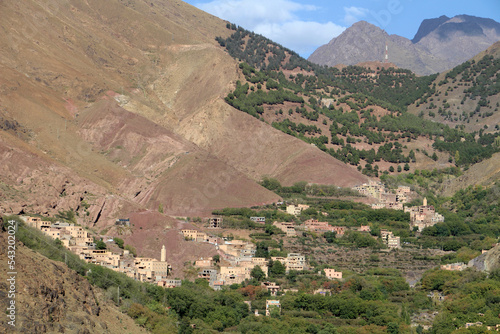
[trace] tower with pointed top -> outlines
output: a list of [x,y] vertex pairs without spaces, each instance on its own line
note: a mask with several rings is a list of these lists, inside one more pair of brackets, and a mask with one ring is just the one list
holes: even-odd
[[423,202],[423,206],[426,207],[427,205],[427,199],[428,198],[424,197]]
[[166,249],[164,245],[163,244],[161,251],[161,262],[166,262]]
[[386,41],[385,50],[385,55],[384,62],[386,63],[390,62],[388,60],[388,45]]

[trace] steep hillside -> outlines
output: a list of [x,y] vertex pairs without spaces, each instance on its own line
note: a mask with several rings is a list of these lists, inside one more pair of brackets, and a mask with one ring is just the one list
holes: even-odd
[[[15,283],[16,291],[16,328],[19,332],[32,333],[53,333],[57,332],[72,333],[147,333],[144,329],[137,326],[131,318],[121,312],[102,290],[92,287],[87,280],[60,262],[53,261],[25,247],[20,243],[16,244],[15,266],[17,274]],[[10,290],[7,279],[10,277],[7,272],[7,266],[3,264],[0,274],[1,284],[0,303],[5,311],[10,301],[6,292]],[[7,232],[0,232],[0,257],[7,262]],[[7,322],[9,321],[4,311],[0,321],[0,331],[4,333],[13,333],[12,328]]]
[[366,181],[361,174],[319,150],[235,110],[222,101],[241,75],[236,64],[217,44],[214,36],[228,36],[231,32],[222,21],[180,1],[86,1],[35,0],[22,2],[4,1],[0,4],[0,26],[3,32],[0,38],[0,110],[2,159],[2,213],[30,212],[48,214],[70,209],[78,211],[80,221],[100,229],[113,224],[115,219],[146,210],[157,211],[161,205],[165,214],[180,215],[205,215],[214,209],[229,206],[249,206],[277,201],[277,196],[257,184],[266,175],[276,177],[286,184],[304,180],[349,186]]
[[500,69],[500,42],[496,42],[488,49],[449,71],[440,74],[433,83],[433,91],[419,99],[415,104],[409,107],[409,111],[415,114],[422,114],[423,117],[441,122],[454,127],[461,127],[469,132],[473,131],[491,133],[499,130],[500,118],[499,106],[500,100],[500,83],[498,76]]
[[492,157],[486,160],[472,166],[459,177],[444,181],[441,187],[442,194],[445,196],[452,196],[458,190],[471,186],[478,186],[476,185],[489,186],[494,184],[500,180],[500,153],[494,153]]
[[443,15],[438,18],[426,19],[424,19],[421,23],[417,32],[412,40],[411,39],[412,43],[417,43],[424,37],[428,35],[438,28],[439,28],[439,26],[448,21],[450,18],[445,15]]
[[493,20],[466,15],[459,15],[452,18],[444,16],[433,19],[427,19],[422,22],[415,36],[411,41],[398,35],[389,35],[381,29],[364,21],[357,22],[327,44],[319,47],[308,59],[316,64],[333,66],[339,64],[352,65],[366,61],[380,61],[384,59],[385,53],[385,45],[388,45],[389,61],[402,68],[409,69],[420,75],[425,75],[445,71],[469,59],[487,48],[500,39],[500,23]]

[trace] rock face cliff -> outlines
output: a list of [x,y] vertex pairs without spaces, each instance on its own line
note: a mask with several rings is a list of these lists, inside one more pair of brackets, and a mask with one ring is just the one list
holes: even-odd
[[488,252],[484,253],[477,257],[469,261],[469,266],[474,266],[477,270],[489,272],[500,268],[500,245],[496,245],[496,246],[489,250]]
[[[15,301],[16,309],[15,330],[20,333],[109,333],[146,333],[146,331],[135,324],[131,318],[120,312],[116,306],[106,299],[102,290],[93,288],[86,279],[76,273],[62,263],[53,261],[25,247],[21,243],[17,243],[15,258]],[[11,291],[10,284],[6,279],[12,276],[7,274],[7,232],[0,232],[0,258],[2,262],[0,274],[0,302],[2,309],[6,311],[11,299],[6,292]],[[0,320],[0,333],[13,333],[13,328],[8,323],[9,319],[3,311]]]
[[381,29],[365,21],[361,21],[354,24],[340,35],[316,50],[308,59],[312,62],[323,65],[334,66],[338,64],[353,65],[366,61],[383,61],[385,56],[385,46],[388,46],[389,61],[399,67],[409,69],[420,75],[430,74],[445,71],[471,58],[500,39],[500,23],[493,20],[465,15],[460,15],[452,18],[442,16],[438,18],[424,20],[412,40],[396,35],[389,35]]

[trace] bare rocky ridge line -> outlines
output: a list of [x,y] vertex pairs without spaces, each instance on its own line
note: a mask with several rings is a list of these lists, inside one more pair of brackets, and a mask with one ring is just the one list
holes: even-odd
[[329,43],[318,48],[307,60],[322,65],[334,66],[339,64],[352,65],[368,61],[383,61],[385,56],[385,46],[388,45],[389,62],[401,68],[409,69],[420,75],[426,75],[445,71],[471,58],[487,48],[500,39],[500,23],[487,19],[466,15],[461,15],[451,18],[443,16],[436,19],[424,20],[413,40],[408,39],[394,34],[390,35],[383,30],[365,21],[357,22],[337,37],[332,39]]

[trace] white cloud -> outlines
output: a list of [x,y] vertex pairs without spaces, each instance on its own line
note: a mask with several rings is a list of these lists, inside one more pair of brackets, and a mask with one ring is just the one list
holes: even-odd
[[320,8],[312,5],[305,5],[289,0],[214,0],[208,3],[197,4],[197,7],[220,18],[236,24],[246,29],[261,34],[282,45],[306,57],[318,47],[329,42],[333,38],[339,35],[346,28],[331,22],[322,23],[311,21],[305,21],[300,19],[299,14],[305,11],[314,11],[321,10]]
[[331,22],[326,23],[310,22],[297,20],[282,23],[268,24],[262,24],[258,25],[253,29],[257,33],[263,35],[280,44],[306,57],[321,45],[325,44],[345,30],[345,27],[343,27]]
[[312,11],[318,8],[310,5],[305,5],[288,0],[215,0],[208,3],[198,5],[197,7],[223,19],[236,23],[247,29],[261,23],[268,23],[285,22],[296,19],[295,12],[302,11]]
[[369,12],[369,10],[365,8],[357,7],[351,6],[353,7],[344,7],[345,15],[344,19],[344,23],[350,26],[354,23],[359,21],[366,16]]

